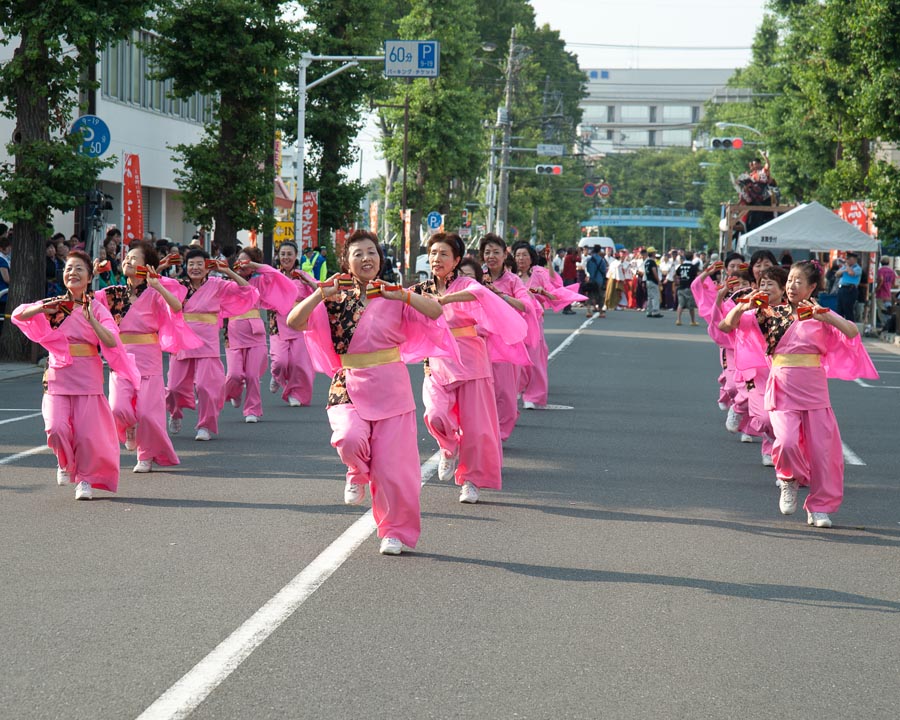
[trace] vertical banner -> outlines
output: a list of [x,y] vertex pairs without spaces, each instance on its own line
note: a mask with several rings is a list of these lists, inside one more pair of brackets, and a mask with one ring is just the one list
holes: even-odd
[[139,156],[135,154],[125,154],[123,185],[123,252],[131,240],[139,240],[143,238],[143,220],[142,191]]
[[378,232],[378,201],[374,201],[370,204],[369,213],[369,228],[371,232],[376,233]]
[[406,209],[403,213],[403,223],[404,227],[403,232],[403,236],[404,260],[405,258],[404,266],[409,273],[410,271],[411,249],[410,238],[411,216],[411,209]]
[[282,169],[282,134],[281,130],[276,130],[274,145],[274,158],[275,176],[280,178]]
[[[873,235],[873,224],[870,216],[869,209],[864,201],[853,201],[851,202],[842,202],[838,214],[843,219],[853,225],[866,234]],[[868,267],[868,283],[873,286],[875,279],[878,262],[878,257],[877,253],[870,253]]]
[[319,245],[318,236],[318,213],[319,209],[318,202],[318,191],[305,191],[303,194],[303,199],[301,219],[300,245],[301,249],[308,247],[315,247]]

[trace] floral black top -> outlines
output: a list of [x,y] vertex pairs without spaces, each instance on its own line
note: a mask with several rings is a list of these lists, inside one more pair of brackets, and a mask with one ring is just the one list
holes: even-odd
[[[115,285],[105,288],[105,293],[110,313],[118,326],[121,322],[132,306],[130,288],[126,285]],[[140,284],[135,291],[136,296],[139,297],[147,290],[148,286],[145,282]]]
[[[341,293],[325,302],[325,307],[329,322],[333,347],[338,355],[346,354],[349,350],[353,335],[358,325],[365,307],[359,288],[355,287]],[[329,391],[327,403],[328,407],[352,402],[346,387],[346,380],[345,371],[342,367],[333,377]]]
[[[72,311],[66,311],[61,309],[52,315],[47,316],[52,329],[58,329],[63,322],[68,316],[70,314],[81,307],[81,300],[75,300],[75,309]],[[94,295],[92,291],[87,291],[86,294],[89,301],[93,301]],[[69,300],[73,299],[69,293],[67,292],[64,297]]]
[[198,288],[194,288],[191,281],[189,277],[186,276],[182,278],[179,278],[178,282],[180,282],[183,286],[187,288],[187,293],[183,301],[183,303],[190,299],[194,293],[202,287],[205,282],[206,282],[207,278],[205,278]]
[[767,344],[766,355],[773,355],[780,340],[794,322],[792,306],[786,304],[766,308],[757,312],[757,321]]

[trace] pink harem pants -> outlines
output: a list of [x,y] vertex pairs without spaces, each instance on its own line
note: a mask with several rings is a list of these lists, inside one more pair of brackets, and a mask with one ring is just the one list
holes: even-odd
[[842,501],[844,467],[842,443],[837,423],[831,407],[808,410],[770,410],[769,414],[775,437],[772,454],[778,477],[796,479],[800,485],[809,484],[810,490],[803,507],[808,511],[831,513],[838,511]]
[[[167,410],[175,418],[183,418],[183,408],[198,409],[198,420],[195,428],[203,427],[213,433],[218,433],[218,417],[224,404],[224,391],[225,375],[221,360],[217,357],[208,357],[180,359],[171,356],[169,364],[168,387],[166,399]],[[197,402],[195,406],[194,391],[195,384],[197,393]]]
[[507,440],[511,435],[517,422],[519,415],[517,400],[517,383],[518,371],[517,367],[511,363],[493,363],[492,367],[497,410],[501,441]]
[[244,416],[253,415],[260,418],[263,414],[260,383],[266,369],[268,358],[267,347],[263,344],[256,346],[226,350],[227,372],[224,391],[224,401],[229,401],[233,399],[240,400],[246,385],[246,395],[244,400],[243,411]]
[[376,421],[367,421],[361,418],[352,403],[330,406],[327,411],[332,431],[331,445],[336,449],[341,460],[347,467],[347,481],[354,484],[368,484],[371,492],[373,512],[379,538],[390,537],[398,539],[406,546],[414,549],[421,531],[420,505],[421,473],[417,442],[416,416],[414,411]]
[[502,454],[497,413],[497,404],[492,378],[483,378],[455,382],[445,386],[439,384],[426,374],[423,389],[423,399],[425,407],[424,420],[429,432],[438,443],[445,457],[450,457],[459,454],[459,462],[455,475],[455,484],[460,485],[467,481],[479,488],[500,490],[502,486]]
[[124,443],[126,429],[136,426],[137,459],[141,461],[151,461],[161,466],[172,466],[180,463],[167,432],[166,427],[165,389],[161,375],[142,376],[140,389],[136,391],[130,381],[121,378],[115,373],[110,374],[109,401],[115,420],[119,443]]
[[284,340],[278,334],[270,337],[271,372],[276,382],[282,389],[282,399],[287,403],[292,396],[304,405],[310,406],[313,392],[314,369],[303,337]]

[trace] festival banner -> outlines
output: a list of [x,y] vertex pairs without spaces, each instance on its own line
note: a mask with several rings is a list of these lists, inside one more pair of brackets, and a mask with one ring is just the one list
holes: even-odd
[[318,191],[305,191],[303,194],[303,200],[301,218],[300,239],[300,248],[315,247],[319,245],[318,232],[319,216],[319,202]]
[[369,214],[369,230],[377,234],[378,230],[378,218],[379,214],[378,203],[377,201],[373,201],[370,205]]
[[130,241],[142,239],[144,235],[143,222],[142,191],[139,156],[135,154],[125,154],[123,185],[123,251]]

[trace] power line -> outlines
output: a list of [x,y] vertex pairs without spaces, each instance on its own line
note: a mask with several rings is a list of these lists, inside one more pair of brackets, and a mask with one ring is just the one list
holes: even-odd
[[753,48],[750,46],[674,46],[627,44],[591,43],[577,42],[568,42],[566,46],[575,47],[616,49],[641,50],[689,51],[747,51]]

